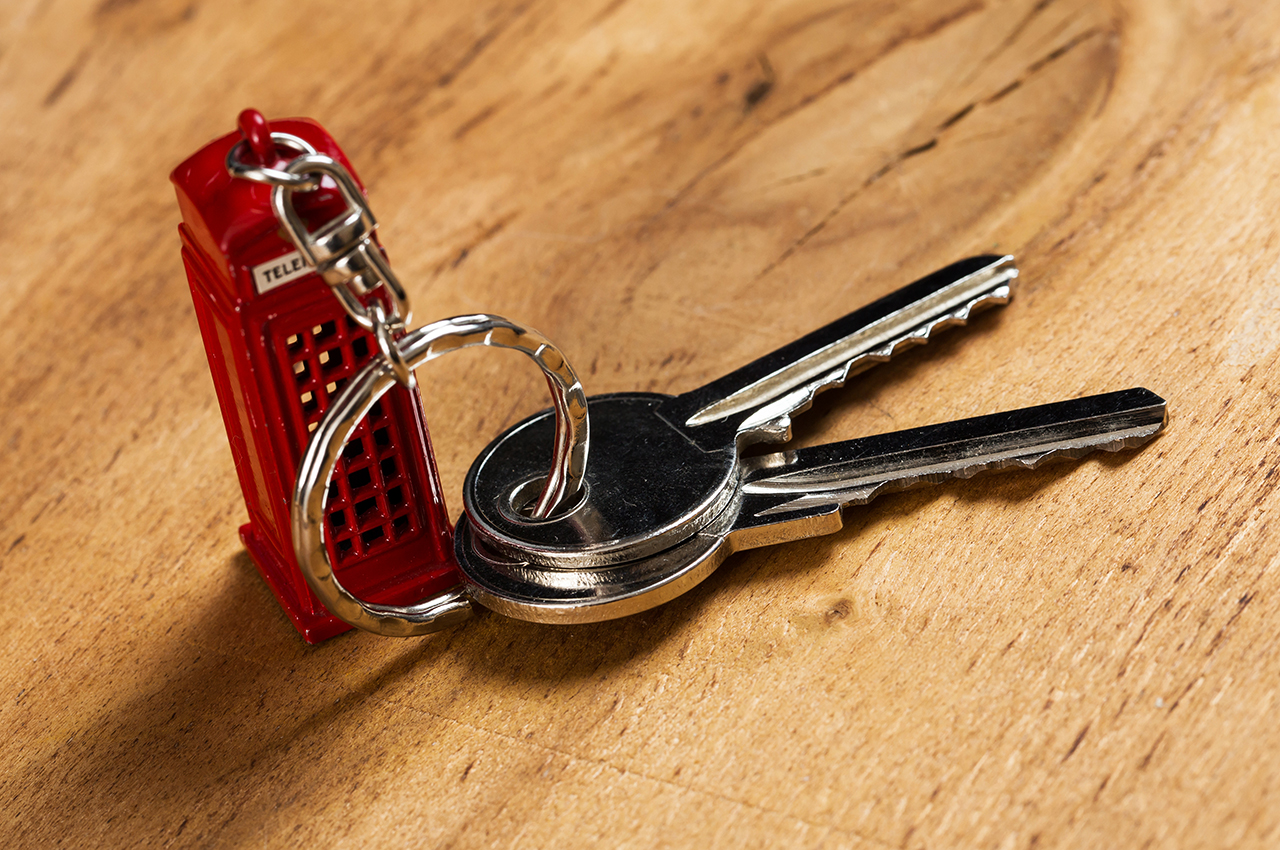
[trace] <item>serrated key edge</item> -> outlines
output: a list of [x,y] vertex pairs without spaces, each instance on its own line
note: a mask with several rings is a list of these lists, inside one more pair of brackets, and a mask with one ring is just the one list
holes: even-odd
[[[879,481],[860,483],[803,496],[752,514],[758,518],[828,506],[844,507],[867,504],[883,492],[895,492],[951,480],[966,480],[980,474],[1015,468],[1034,470],[1046,463],[1056,460],[1078,460],[1097,451],[1117,452],[1124,449],[1140,447],[1158,435],[1166,425],[1162,422],[1154,425],[1143,426],[1110,435],[1106,439],[1085,445],[1065,445],[1045,450],[1011,452],[1001,456],[978,459],[958,465],[938,464],[899,478],[885,477]],[[766,480],[746,484],[742,491],[748,495],[777,495],[785,490]],[[798,483],[790,486],[799,491],[804,485]]]
[[779,442],[791,440],[792,417],[809,410],[819,392],[843,387],[848,380],[864,370],[854,368],[861,365],[865,368],[888,361],[906,347],[911,348],[928,343],[936,331],[967,324],[975,310],[985,307],[1007,304],[1011,297],[1011,276],[1010,281],[969,301],[962,306],[893,339],[881,348],[858,355],[834,370],[786,394],[761,408],[743,422],[737,433]]

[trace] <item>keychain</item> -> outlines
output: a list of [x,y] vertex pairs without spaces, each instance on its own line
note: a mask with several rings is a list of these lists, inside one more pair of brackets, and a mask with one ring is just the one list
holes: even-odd
[[[265,237],[265,220],[256,205],[243,223],[218,219],[224,232],[250,232],[271,247],[257,253],[231,244],[231,276],[244,286],[263,270],[268,284],[283,278],[326,282],[355,337],[371,341],[362,366],[328,390],[289,478],[277,461],[278,485],[290,479],[288,541],[294,560],[273,570],[304,581],[318,604],[348,625],[385,635],[423,635],[459,624],[481,606],[511,617],[546,623],[593,622],[632,614],[668,601],[697,584],[734,552],[837,531],[843,508],[867,503],[878,494],[1000,469],[1035,468],[1047,461],[1141,446],[1165,428],[1166,404],[1157,394],[1138,388],[814,447],[743,458],[743,448],[791,439],[791,417],[809,408],[815,396],[986,308],[1007,304],[1018,272],[1011,257],[979,256],[952,264],[698,389],[678,395],[618,393],[588,398],[563,353],[539,334],[497,316],[458,316],[409,331],[408,300],[373,235],[376,224],[347,162],[326,134],[311,122],[274,122],[269,132],[260,115],[249,110],[241,116],[241,133],[214,142],[174,172],[184,213],[184,256],[200,313],[195,214],[212,207],[183,197],[195,183],[182,169],[221,153],[229,180],[242,182],[255,204],[267,204],[297,255]],[[454,562],[432,545],[449,532],[424,426],[389,457],[418,451],[419,491],[432,494],[423,527],[444,530],[405,543],[435,569],[416,596],[404,580],[391,590],[371,573],[375,560],[344,562],[340,541],[367,533],[361,519],[353,529],[334,520],[366,491],[350,484],[368,450],[365,441],[395,401],[419,403],[412,371],[443,353],[474,344],[515,349],[529,356],[545,375],[554,406],[508,429],[479,454],[464,482],[464,512],[453,539]],[[200,320],[253,526],[258,517],[253,442],[236,445],[241,434],[272,441],[270,427],[236,427],[232,412],[245,419],[244,387],[219,376],[212,341],[225,339],[203,314]],[[286,397],[303,385],[295,368],[283,377]],[[241,531],[252,556],[272,582],[254,547],[255,532]],[[271,525],[272,542],[284,547],[280,525]]]
[[[348,313],[285,234],[271,204],[271,187],[251,179],[258,174],[276,176],[281,155],[320,154],[344,164],[342,151],[319,125],[307,120],[278,121],[270,138],[260,114],[245,112],[239,131],[210,143],[175,169],[172,175],[184,221],[180,228],[182,255],[227,434],[249,516],[239,531],[248,553],[290,619],[308,642],[314,643],[351,628],[325,608],[308,587],[294,557],[289,504],[302,451],[340,389],[378,353],[379,340]],[[452,549],[451,533],[417,390],[411,387],[387,394],[353,433],[329,485],[326,545],[336,570],[361,596],[384,603],[408,603],[456,585],[459,580]],[[309,220],[330,220],[347,208],[346,195],[331,179],[298,197],[295,214]],[[407,317],[407,304],[397,284],[373,294],[377,309]],[[360,194],[357,179],[344,168],[346,192]],[[226,171],[229,154],[237,164],[239,177]],[[311,178],[293,178],[296,185],[317,186]]]

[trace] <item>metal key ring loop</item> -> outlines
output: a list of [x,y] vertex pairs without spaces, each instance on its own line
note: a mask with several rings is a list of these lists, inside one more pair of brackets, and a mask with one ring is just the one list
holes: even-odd
[[[309,441],[300,464],[291,506],[292,534],[298,564],[311,589],[330,612],[352,626],[386,636],[409,636],[425,634],[454,626],[473,614],[472,601],[459,587],[406,607],[362,602],[343,587],[335,575],[324,542],[325,497],[337,460],[358,423],[387,391],[398,383],[391,365],[378,357],[358,373],[332,404]],[[496,316],[481,314],[446,319],[412,331],[394,343],[411,370],[448,352],[477,345],[519,350],[535,361],[545,376],[553,398],[556,421],[553,464],[534,507],[534,518],[546,518],[556,507],[577,494],[583,483],[589,444],[589,430],[586,396],[573,369],[556,347],[538,333]]]
[[[281,187],[296,191],[307,191],[318,188],[320,178],[262,166],[250,166],[243,158],[248,149],[248,139],[241,139],[228,150],[225,162],[226,169],[233,176],[268,185]],[[313,146],[298,136],[281,132],[271,132],[270,137],[275,144],[295,150],[304,155],[313,155],[318,153]]]

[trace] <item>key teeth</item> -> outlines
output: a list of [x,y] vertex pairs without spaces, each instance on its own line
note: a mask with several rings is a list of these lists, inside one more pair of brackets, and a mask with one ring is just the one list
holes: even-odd
[[1162,424],[1140,433],[1129,435],[1109,442],[1083,446],[1058,448],[1039,453],[982,461],[943,472],[925,472],[908,477],[884,480],[845,489],[805,495],[754,513],[758,518],[798,512],[835,504],[842,508],[867,504],[883,492],[894,492],[908,490],[920,486],[943,483],[952,480],[967,480],[984,473],[1015,469],[1035,470],[1047,463],[1059,460],[1080,460],[1099,450],[1112,452],[1141,447],[1155,437],[1164,428]]
[[826,390],[843,387],[848,380],[854,367],[863,364],[888,362],[904,347],[909,348],[928,343],[934,332],[967,323],[977,308],[1008,303],[1011,291],[1010,285],[1006,283],[970,301],[955,310],[892,340],[881,348],[856,356],[837,369],[784,396],[779,401],[766,406],[759,412],[769,416],[769,408],[791,397],[800,396],[799,400],[789,406],[785,412],[756,422],[750,416],[739,429],[739,438],[748,437],[754,441],[773,442],[785,442],[791,439],[792,417],[811,409],[817,394]]

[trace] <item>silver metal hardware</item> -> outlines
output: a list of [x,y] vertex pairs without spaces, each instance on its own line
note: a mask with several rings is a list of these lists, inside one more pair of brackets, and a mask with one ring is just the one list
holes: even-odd
[[[357,424],[381,396],[397,383],[392,364],[385,359],[373,359],[344,389],[331,406],[309,442],[299,467],[291,508],[293,539],[298,563],[310,587],[329,611],[353,626],[388,636],[420,635],[450,627],[472,615],[471,603],[462,589],[456,589],[411,606],[379,605],[359,600],[343,587],[333,572],[323,540],[325,494],[339,455]],[[485,346],[514,349],[528,355],[542,370],[554,399],[554,462],[550,473],[537,480],[540,491],[529,510],[531,520],[544,519],[569,496],[579,493],[586,465],[589,442],[586,396],[574,371],[556,347],[539,334],[493,315],[471,315],[444,320],[415,330],[390,343],[398,359],[411,370],[450,351],[473,346]]]
[[1011,258],[987,256],[963,261],[933,274],[705,386],[679,396],[630,393],[591,397],[594,452],[582,500],[548,521],[532,523],[511,508],[537,472],[535,446],[545,445],[551,424],[545,412],[521,422],[491,444],[474,463],[464,485],[465,513],[456,530],[455,547],[470,596],[485,606],[514,617],[544,622],[589,622],[630,614],[666,601],[699,582],[732,551],[833,531],[841,526],[840,509],[887,490],[1009,466],[1032,466],[1049,457],[1076,457],[1096,448],[1115,450],[1144,442],[1164,427],[1164,401],[1142,389],[743,461],[740,453],[748,444],[789,440],[791,417],[811,406],[814,395],[952,325],[964,324],[975,310],[1006,303],[1017,272]]
[[400,351],[393,335],[392,324],[381,302],[375,300],[370,302],[369,309],[373,324],[374,335],[380,356],[388,365],[397,382],[404,386],[409,386],[412,380],[412,370]]
[[[229,149],[225,162],[227,170],[232,176],[274,186],[287,187],[294,190],[312,190],[319,187],[319,176],[289,173],[278,169],[261,166],[251,166],[245,160],[245,155],[248,150],[248,142],[243,138]],[[312,155],[316,153],[314,147],[301,138],[287,133],[273,132],[269,135],[275,144],[298,152],[304,155]]]
[[411,310],[406,292],[373,239],[377,223],[354,179],[342,164],[323,154],[309,154],[293,159],[284,170],[291,175],[317,174],[331,177],[347,204],[347,212],[309,232],[293,205],[294,189],[283,185],[274,185],[271,199],[273,209],[288,235],[308,262],[332,288],[349,314],[365,330],[374,331],[377,324],[373,313],[359,298],[383,286],[391,298],[389,322],[393,330],[402,330],[411,320]]

